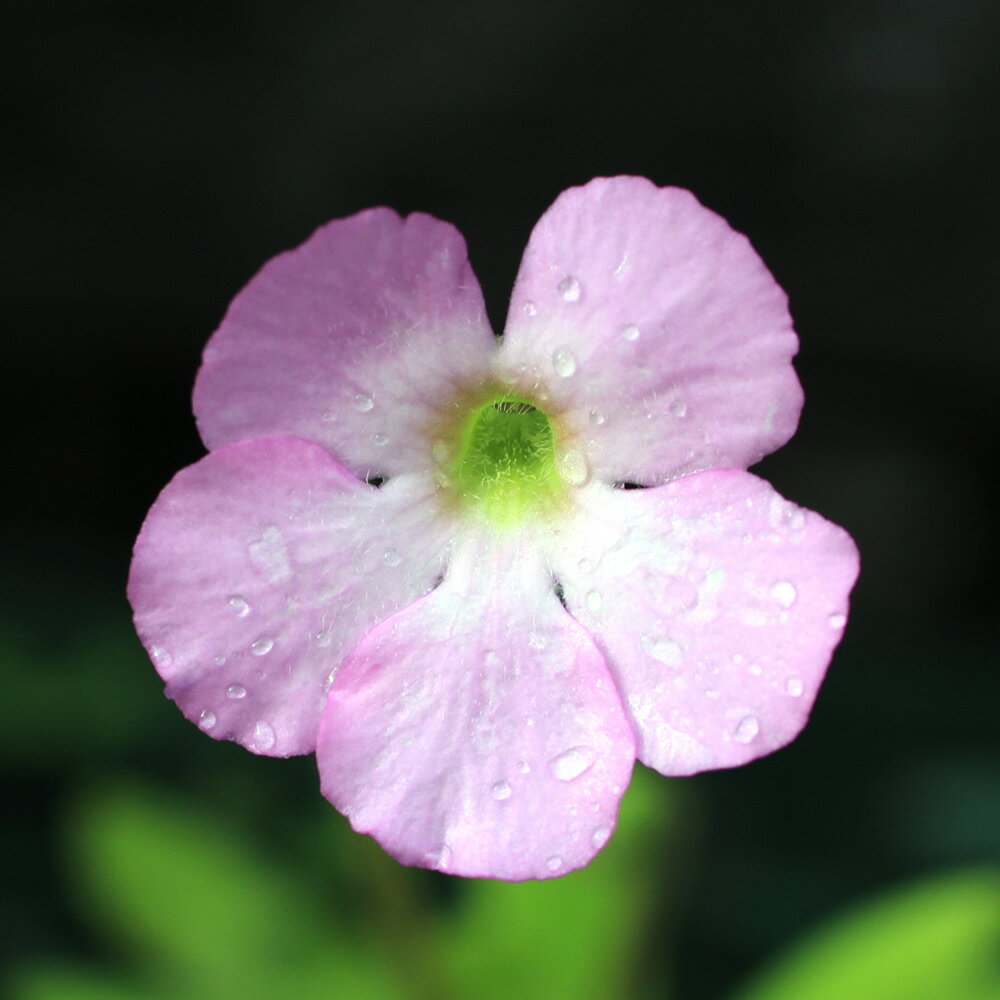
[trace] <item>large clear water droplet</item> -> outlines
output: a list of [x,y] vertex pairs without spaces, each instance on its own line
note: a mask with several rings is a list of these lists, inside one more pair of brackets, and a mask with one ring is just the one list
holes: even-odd
[[680,646],[672,640],[664,636],[640,636],[640,642],[644,650],[654,659],[670,666],[678,666],[682,658],[682,652]]
[[259,752],[265,752],[271,749],[276,741],[275,733],[271,725],[265,721],[260,721],[256,722],[251,736],[249,749]]
[[758,735],[760,727],[758,719],[752,715],[747,715],[742,718],[737,725],[733,733],[733,738],[736,742],[747,744],[751,742]]
[[511,787],[507,781],[501,780],[493,784],[491,791],[492,797],[499,802],[510,798],[512,791]]
[[575,277],[570,275],[561,280],[557,287],[558,292],[565,301],[572,302],[579,300],[582,290],[579,280]]
[[596,753],[593,747],[582,745],[567,749],[552,759],[549,764],[552,774],[559,780],[568,782],[576,779],[592,767],[596,760]]
[[239,617],[246,617],[250,611],[250,607],[247,601],[239,595],[233,595],[228,600],[228,604],[237,615]]
[[783,608],[788,609],[793,605],[797,597],[796,588],[790,582],[784,581],[778,581],[771,588],[771,595],[778,604]]
[[206,709],[201,712],[198,724],[201,729],[205,731],[209,731],[214,728],[217,723],[217,716],[213,711]]
[[372,397],[366,394],[355,394],[353,401],[354,408],[361,412],[367,412],[372,410],[374,406],[374,401]]
[[574,355],[568,350],[564,348],[558,348],[553,352],[552,359],[552,364],[557,374],[562,377],[568,377],[573,375],[577,369],[577,364]]
[[599,826],[592,831],[591,838],[592,846],[597,849],[602,848],[607,842],[611,835],[611,829],[607,826]]
[[226,690],[226,697],[232,700],[240,700],[246,697],[247,691],[243,685],[234,683],[228,686]]
[[252,643],[250,648],[252,654],[259,657],[266,655],[274,648],[274,639],[265,636],[259,638]]

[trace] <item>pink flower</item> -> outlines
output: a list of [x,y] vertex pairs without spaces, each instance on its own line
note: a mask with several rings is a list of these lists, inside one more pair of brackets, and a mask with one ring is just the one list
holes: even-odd
[[804,725],[843,625],[859,562],[844,530],[785,500],[745,469],[792,437],[803,397],[791,364],[797,345],[784,294],[746,240],[684,190],[619,176],[565,191],[535,226],[517,277],[503,340],[494,339],[460,233],[430,216],[375,209],[322,226],[304,245],[270,260],[238,295],[206,348],[193,403],[208,456],[177,475],[155,502],[137,539],[129,586],[138,631],[175,702],[203,731],[273,757],[316,751],[323,795],[400,861],[459,874],[516,880],[554,876],[585,865],[609,838],[635,758],[669,776],[739,765],[790,742]]

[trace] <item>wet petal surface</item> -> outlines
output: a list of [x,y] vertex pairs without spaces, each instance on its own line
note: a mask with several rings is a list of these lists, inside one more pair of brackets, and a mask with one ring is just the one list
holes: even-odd
[[619,800],[628,782],[634,757],[633,735],[602,657],[590,637],[561,607],[537,553],[516,545],[472,544],[467,541],[440,588],[372,631],[351,655],[331,687],[317,750],[323,792],[359,831],[370,833],[400,861],[458,874],[516,880],[551,877],[582,866],[605,844],[615,824]]
[[659,188],[641,177],[599,179],[563,193],[535,226],[513,292],[500,361],[509,377],[538,392],[573,429],[597,477],[606,482],[660,483],[692,471],[724,467],[746,468],[787,441],[795,430],[803,396],[790,362],[798,347],[784,294],[744,236],[680,188]]
[[425,429],[458,383],[483,378],[495,350],[478,283],[469,265],[463,238],[451,225],[418,213],[403,219],[387,208],[378,208],[326,224],[301,246],[271,259],[234,299],[222,323],[206,347],[194,394],[194,406],[203,440],[209,448],[257,436],[292,433],[323,444],[360,478],[428,469],[432,461]]
[[297,438],[268,438],[222,447],[177,475],[153,505],[137,541],[129,583],[137,630],[173,698],[188,718],[214,737],[234,739],[256,753],[281,756],[312,751],[329,677],[347,652],[372,626],[431,589],[443,566],[446,543],[432,503],[433,485],[421,477],[399,477],[378,490],[357,480],[317,445]]
[[550,559],[563,586],[568,609],[595,637],[619,685],[637,732],[639,760],[663,773],[677,775],[737,765],[770,752],[792,740],[804,725],[846,620],[848,594],[858,572],[857,550],[845,530],[783,499],[765,482],[744,472],[718,471],[691,476],[655,489],[621,491],[595,484],[579,494],[583,512],[553,547]]

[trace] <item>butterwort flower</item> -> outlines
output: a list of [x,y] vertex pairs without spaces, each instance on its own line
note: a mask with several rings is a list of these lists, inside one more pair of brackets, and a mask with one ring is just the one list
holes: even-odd
[[129,585],[137,629],[173,700],[205,732],[268,756],[316,752],[323,795],[400,861],[464,875],[516,880],[554,876],[585,865],[609,838],[635,759],[669,776],[740,765],[788,743],[802,729],[842,629],[859,560],[844,530],[786,500],[746,469],[790,439],[803,398],[790,362],[797,346],[784,294],[746,240],[686,191],[619,176],[565,191],[536,225],[521,263],[502,340],[493,336],[460,233],[437,218],[376,208],[323,226],[301,246],[270,260],[237,296],[206,348],[194,391],[194,411],[209,454],[177,475],[154,503],[137,540]]

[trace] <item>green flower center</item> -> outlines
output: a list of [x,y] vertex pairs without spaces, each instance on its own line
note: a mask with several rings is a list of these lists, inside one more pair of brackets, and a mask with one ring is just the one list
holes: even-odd
[[459,430],[457,442],[457,457],[448,469],[448,477],[463,507],[475,508],[492,523],[501,527],[518,523],[531,513],[550,511],[566,493],[566,482],[557,472],[555,440],[548,414],[524,400],[505,395],[496,397],[473,409]]

